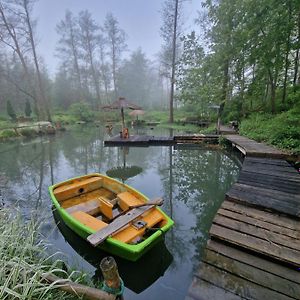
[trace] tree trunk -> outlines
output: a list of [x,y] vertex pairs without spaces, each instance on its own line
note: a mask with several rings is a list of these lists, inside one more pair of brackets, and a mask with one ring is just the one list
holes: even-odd
[[[300,47],[299,45],[296,51],[296,55],[294,65],[294,71],[293,86],[295,87],[298,82],[299,85],[300,81],[300,75],[298,79],[299,65],[299,61],[300,57],[299,56]],[[298,27],[298,31],[297,38],[298,46],[300,42],[300,11],[298,14],[298,23],[297,21]]]
[[289,14],[288,26],[289,26],[286,43],[285,63],[284,79],[283,84],[283,88],[282,103],[285,103],[286,99],[287,89],[287,83],[288,71],[290,64],[289,57],[291,45],[290,47],[290,41],[291,31],[290,27],[292,11],[291,4],[289,1],[289,8],[288,6],[289,11],[288,16]]
[[38,95],[40,98],[42,103],[45,107],[45,109],[48,121],[51,122],[52,120],[49,108],[49,104],[45,94],[44,85],[42,81],[41,74],[38,61],[36,50],[35,42],[34,40],[32,27],[30,17],[28,5],[28,0],[23,0],[23,4],[26,15],[26,22],[27,24],[29,37],[33,55],[34,63],[36,70],[38,82]]
[[174,106],[173,108],[174,102],[174,94],[175,78],[176,50],[176,45],[177,29],[178,9],[178,0],[175,0],[175,4],[174,21],[173,35],[172,48],[172,61],[171,80],[170,100],[169,107],[170,110],[169,115],[169,122],[172,123],[174,122]]
[[221,98],[224,103],[226,103],[228,99],[227,99],[228,94],[228,90],[229,74],[229,61],[227,58],[224,63],[223,75],[222,90],[222,94]]

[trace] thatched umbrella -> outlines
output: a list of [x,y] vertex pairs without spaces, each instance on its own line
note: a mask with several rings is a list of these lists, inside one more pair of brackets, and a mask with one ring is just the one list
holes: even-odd
[[136,120],[138,120],[138,116],[140,115],[144,115],[145,113],[145,111],[144,110],[137,109],[133,110],[133,111],[129,113],[129,115],[134,116],[136,116]]
[[119,109],[121,110],[122,124],[122,128],[125,128],[125,124],[124,109],[126,108],[134,110],[141,110],[141,107],[128,101],[123,97],[120,97],[118,100],[109,105],[103,106],[103,108],[114,109]]

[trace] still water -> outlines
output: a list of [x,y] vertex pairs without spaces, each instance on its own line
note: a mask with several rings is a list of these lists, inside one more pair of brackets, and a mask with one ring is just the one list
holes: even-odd
[[[208,233],[212,220],[224,197],[225,193],[237,178],[241,165],[236,156],[228,152],[201,147],[174,146],[134,147],[127,148],[103,146],[103,140],[108,137],[104,129],[93,127],[80,127],[64,132],[60,132],[54,136],[40,137],[33,140],[21,140],[0,144],[0,200],[6,205],[17,206],[26,218],[42,218],[42,233],[53,245],[50,251],[61,251],[66,262],[80,270],[85,270],[95,281],[99,276],[98,266],[102,257],[106,255],[91,247],[61,223],[58,215],[52,213],[51,202],[48,193],[48,186],[69,178],[93,172],[107,173],[132,186],[151,198],[162,196],[164,200],[163,210],[175,221],[175,226],[166,234],[164,242],[159,244],[140,260],[134,264],[117,258],[120,274],[126,284],[124,299],[184,299],[208,237]],[[169,135],[169,132],[151,131],[152,134]]]

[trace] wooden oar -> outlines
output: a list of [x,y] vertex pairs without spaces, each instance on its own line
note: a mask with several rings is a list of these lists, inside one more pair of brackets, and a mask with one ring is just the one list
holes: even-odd
[[145,206],[153,205],[157,206],[161,206],[163,203],[163,199],[161,198],[158,198],[151,200],[147,202],[140,204],[129,206],[129,209],[137,208]]
[[[94,246],[97,246],[102,243],[110,236],[125,226],[129,224],[144,213],[149,209],[151,209],[151,207],[149,208],[145,208],[145,206],[151,206],[155,207],[157,205],[162,205],[163,201],[162,197],[154,200],[146,202],[142,204],[131,206],[132,210],[128,210],[123,212],[114,218],[112,222],[107,226],[92,234],[87,237],[87,241]],[[133,209],[136,208],[138,209]]]

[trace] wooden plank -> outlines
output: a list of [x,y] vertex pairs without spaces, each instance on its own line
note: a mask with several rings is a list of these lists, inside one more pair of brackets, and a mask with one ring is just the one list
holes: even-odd
[[284,159],[265,158],[251,157],[245,157],[244,162],[247,163],[257,163],[263,165],[273,165],[280,166],[291,167],[291,165]]
[[280,226],[276,224],[272,224],[252,217],[247,216],[243,214],[224,209],[220,208],[217,213],[219,215],[227,217],[239,222],[241,221],[250,225],[271,231],[279,234],[288,236],[300,240],[300,231],[293,230]]
[[[297,179],[293,179],[282,176],[277,176],[267,175],[257,173],[249,172],[243,170],[241,171],[238,179],[238,183],[270,189],[276,190],[297,195],[300,195],[300,175],[298,181]],[[299,199],[300,201],[300,196]]]
[[279,277],[290,281],[295,283],[299,285],[300,281],[299,271],[287,267],[273,262],[259,257],[255,255],[255,256],[248,253],[226,245],[217,241],[209,240],[207,245],[207,249],[214,251],[222,255],[235,260],[242,262],[260,270],[263,270],[267,272],[275,275]]
[[100,212],[100,202],[98,199],[94,199],[92,200],[86,201],[86,202],[75,205],[65,209],[69,214],[73,213],[77,211],[81,211],[91,215],[98,214],[96,213]]
[[209,299],[214,300],[218,299],[227,300],[234,300],[247,299],[243,297],[241,297],[233,293],[208,282],[197,277],[194,277],[188,292],[188,296],[184,299],[187,300],[207,300]]
[[274,191],[257,187],[252,187],[244,184],[240,184],[236,183],[232,187],[226,194],[226,199],[229,200],[236,201],[253,205],[258,207],[267,208],[293,216],[300,217],[300,205],[299,196],[278,191]]
[[228,242],[232,244],[246,249],[252,251],[268,256],[288,264],[298,267],[300,267],[300,258],[299,251],[287,248],[283,251],[282,247],[278,247],[271,243],[243,233],[236,231],[214,224],[213,224],[210,230],[211,237],[220,240]]
[[[279,169],[272,169],[262,168],[258,166],[250,166],[252,167],[246,166],[244,162],[242,169],[242,172],[245,172],[257,174],[265,176],[276,176],[280,178],[282,178],[282,177],[286,180],[290,179],[293,180],[298,181],[298,179],[300,183],[300,176],[296,173],[289,169],[291,168],[281,167],[276,167]],[[279,170],[283,168],[286,170]]]
[[300,240],[284,235],[279,234],[256,226],[245,223],[241,221],[237,221],[227,217],[217,214],[214,219],[213,223],[245,234],[250,235],[258,239],[264,240],[269,243],[276,247],[281,247],[284,252],[286,247],[297,251],[300,259]]
[[[283,278],[277,276],[264,270],[258,269],[252,266],[240,261],[224,256],[223,255],[207,249],[204,254],[202,261],[206,262],[208,264],[244,279],[265,288],[295,299],[300,299],[300,285]],[[255,257],[252,258],[255,259]]]
[[289,300],[294,299],[290,297],[277,292],[266,288],[238,276],[225,271],[208,264],[204,262],[202,262],[196,276],[208,282],[212,283],[217,286],[247,299],[274,299]]
[[135,208],[131,210],[127,213],[126,214],[119,217],[112,222],[106,227],[92,234],[87,237],[88,242],[94,246],[96,246],[100,244],[105,241],[108,237],[122,228],[127,225],[138,217],[140,216],[147,211],[155,207],[155,205],[151,205],[153,206]]
[[298,232],[300,231],[300,222],[296,220],[277,214],[271,213],[247,206],[241,204],[228,201],[225,200],[222,205],[222,208],[228,210],[242,214],[256,219],[259,220],[280,226],[280,227],[289,229]]

